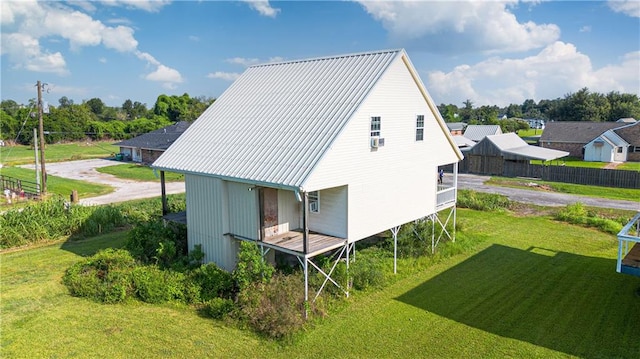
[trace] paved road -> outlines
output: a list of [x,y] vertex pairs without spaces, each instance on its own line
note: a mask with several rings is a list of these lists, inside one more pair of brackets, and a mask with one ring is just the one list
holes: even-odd
[[[522,189],[494,186],[483,184],[491,177],[467,174],[458,174],[458,187],[461,189],[469,189],[484,192],[501,194],[506,196],[513,201],[528,203],[545,206],[565,206],[573,203],[580,202],[589,206],[640,211],[640,198],[635,201],[615,200],[573,195],[569,194]],[[445,175],[445,183],[452,181],[452,174]]]
[[[160,182],[141,182],[130,180],[121,179],[109,174],[104,174],[97,171],[96,168],[120,164],[121,162],[103,159],[92,159],[90,160],[84,160],[52,163],[46,164],[46,169],[48,174],[66,178],[81,180],[96,183],[109,185],[115,188],[114,192],[100,196],[88,198],[82,198],[82,194],[79,194],[80,198],[79,203],[87,205],[98,205],[128,201],[129,200],[147,198],[161,196],[161,189]],[[181,193],[185,191],[185,186],[183,182],[166,182],[166,189],[167,194]],[[33,165],[25,166],[33,168]]]

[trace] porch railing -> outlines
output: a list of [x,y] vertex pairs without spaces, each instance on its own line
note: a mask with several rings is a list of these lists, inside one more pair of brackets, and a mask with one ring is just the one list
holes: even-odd
[[437,193],[436,208],[438,210],[454,206],[456,201],[456,187],[447,185],[439,184],[437,189]]
[[640,212],[638,212],[623,228],[617,235],[619,243],[617,266],[617,272],[630,274],[640,276]]

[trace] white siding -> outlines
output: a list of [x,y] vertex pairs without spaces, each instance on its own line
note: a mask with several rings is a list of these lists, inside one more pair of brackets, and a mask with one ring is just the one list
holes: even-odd
[[[258,190],[252,188],[253,186],[241,183],[233,182],[227,182],[229,194],[229,203],[230,233],[255,240],[259,240],[258,194]],[[250,187],[254,190],[249,191]]]
[[317,213],[309,213],[309,230],[342,238],[347,238],[347,221],[348,193],[347,186],[341,186],[320,191],[320,211]]
[[[584,160],[592,162],[613,162],[613,157],[614,147],[607,141],[602,140],[600,137],[585,145]],[[601,141],[602,145],[598,146],[594,144],[597,140]]]
[[279,219],[278,233],[282,233],[301,228],[301,209],[300,204],[295,197],[294,192],[285,190],[278,190],[278,221]]
[[196,245],[200,244],[205,255],[204,262],[214,262],[222,268],[230,271],[234,269],[236,260],[237,246],[236,242],[224,234],[228,232],[227,187],[224,181],[208,177],[186,174],[185,178],[187,211],[188,235],[189,251]]
[[[348,184],[348,237],[350,241],[355,241],[391,228],[434,213],[436,204],[437,166],[457,162],[458,158],[448,139],[449,134],[441,128],[403,61],[398,57],[377,84],[305,184],[303,189],[310,191]],[[376,150],[370,149],[370,116],[381,116],[381,137],[385,139],[385,145]],[[415,141],[416,115],[424,115],[424,141]]]

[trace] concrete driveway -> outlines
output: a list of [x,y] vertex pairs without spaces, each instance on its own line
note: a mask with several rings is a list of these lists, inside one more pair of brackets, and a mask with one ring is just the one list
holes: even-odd
[[[50,163],[46,164],[46,170],[48,174],[66,178],[80,180],[112,186],[115,190],[111,193],[100,196],[88,198],[83,198],[81,192],[79,195],[81,204],[88,205],[98,205],[128,201],[129,200],[156,197],[161,196],[161,187],[160,182],[141,182],[130,180],[121,179],[109,174],[104,174],[97,171],[96,168],[122,164],[122,162],[103,159],[85,160]],[[183,182],[166,182],[166,193],[169,194],[181,193],[185,191],[185,186]],[[31,165],[26,167],[32,168],[35,166]]]

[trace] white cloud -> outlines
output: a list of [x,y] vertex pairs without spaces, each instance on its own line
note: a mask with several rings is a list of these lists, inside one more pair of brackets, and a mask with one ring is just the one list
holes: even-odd
[[[143,77],[151,81],[159,81],[172,86],[183,81],[178,71],[162,64],[150,54],[138,50],[138,42],[135,38],[133,28],[121,25],[115,26],[108,26],[87,14],[58,2],[10,1],[1,3],[2,17],[2,25],[12,29],[6,32],[3,26],[2,41],[2,55],[6,54],[15,68],[22,68],[32,71],[68,74],[65,60],[61,52],[50,53],[45,49],[39,40],[45,38],[50,42],[57,42],[62,39],[69,41],[70,49],[77,50],[86,46],[100,46],[123,53],[132,53],[156,69]],[[106,1],[109,6],[126,6],[153,12],[158,10],[169,2],[165,1],[141,1],[137,0],[115,1]],[[85,10],[91,7],[84,2],[72,2],[70,4]]]
[[234,64],[238,64],[246,67],[254,65],[261,62],[260,61],[260,60],[256,58],[249,58],[233,57],[235,58],[231,58],[224,60],[228,63]]
[[512,103],[521,103],[526,99],[553,99],[587,86],[592,91],[605,93],[611,91],[640,94],[640,90],[637,80],[640,76],[640,52],[627,54],[619,64],[613,64],[594,71],[589,57],[577,51],[574,45],[561,42],[554,42],[536,55],[520,59],[491,58],[473,65],[464,65],[458,66],[448,73],[437,71],[428,74],[427,87],[438,102],[460,104],[468,98],[476,105],[492,105],[505,106]]
[[582,33],[586,32],[588,32],[586,33],[591,32],[592,28],[593,27],[589,26],[586,25],[582,27],[579,30],[579,32],[583,32]]
[[518,4],[516,0],[494,1],[470,1],[460,2],[430,1],[426,2],[416,1],[379,1],[357,0],[373,18],[381,22],[389,34],[392,41],[404,47],[421,48],[436,52],[459,53],[480,51],[490,53],[524,51],[543,47],[559,39],[560,29],[556,24],[538,24],[531,22],[520,23],[508,7]]
[[612,0],[608,2],[609,7],[614,11],[622,13],[632,17],[636,17],[640,18],[640,1],[636,0]]
[[280,11],[278,8],[274,8],[270,5],[268,0],[241,0],[249,4],[251,8],[257,11],[264,16],[275,18]]
[[97,60],[101,63],[106,63],[108,62],[106,58],[102,57]]
[[197,36],[195,35],[191,35],[188,37],[190,41],[197,42],[201,41],[199,40],[201,39]]
[[216,72],[207,74],[206,78],[222,79],[228,81],[233,81],[237,79],[240,75],[239,73],[225,72],[221,72],[220,71]]
[[166,5],[170,4],[171,1],[167,0],[100,0],[104,5],[113,6],[122,6],[128,8],[143,10],[149,12],[157,12]]

